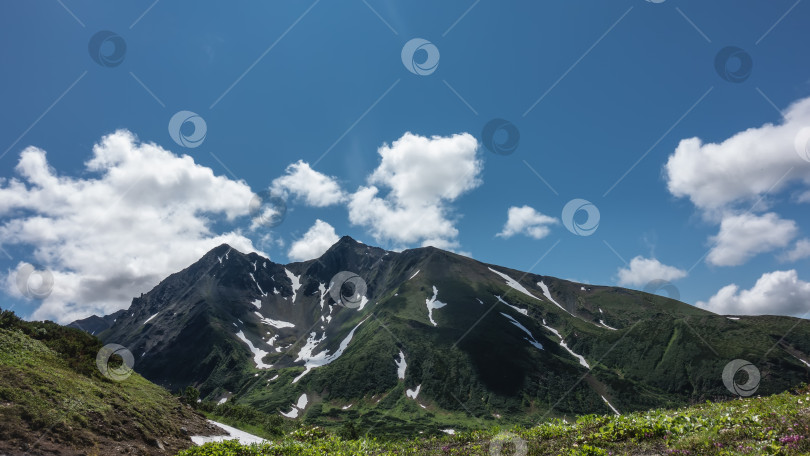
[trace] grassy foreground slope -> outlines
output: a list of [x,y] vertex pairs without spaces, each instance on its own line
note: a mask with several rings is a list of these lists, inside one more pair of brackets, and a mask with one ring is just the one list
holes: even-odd
[[24,322],[10,312],[4,310],[0,315],[0,454],[71,454],[101,455],[126,453],[135,454],[172,454],[192,445],[188,434],[210,434],[206,420],[162,388],[151,383],[134,373],[124,381],[116,382],[105,378],[95,365],[95,358],[102,345],[98,339],[76,329],[63,327],[51,322]]
[[515,428],[510,430],[462,433],[450,436],[393,441],[381,441],[371,438],[343,439],[320,428],[299,429],[271,443],[261,445],[241,446],[235,442],[208,444],[181,452],[179,456],[330,455],[515,455],[531,456],[542,455],[795,455],[810,454],[810,387],[804,386],[797,390],[766,397],[756,397],[717,403],[708,403],[674,410],[656,410],[617,416],[588,415],[580,417],[574,424],[557,420],[529,428]]

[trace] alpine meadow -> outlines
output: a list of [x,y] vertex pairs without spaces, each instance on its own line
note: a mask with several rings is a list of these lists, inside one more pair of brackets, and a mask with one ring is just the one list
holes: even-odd
[[810,4],[801,0],[754,1],[634,0],[565,2],[377,0],[266,2],[48,0],[0,4],[0,268],[0,456],[293,456],[416,455],[497,456],[810,455],[810,66]]

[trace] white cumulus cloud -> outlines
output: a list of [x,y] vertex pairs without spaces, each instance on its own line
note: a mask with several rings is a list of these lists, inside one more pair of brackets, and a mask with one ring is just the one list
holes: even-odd
[[[668,189],[673,196],[689,198],[711,224],[720,224],[720,232],[712,238],[714,245],[706,260],[709,264],[721,266],[735,266],[743,264],[758,254],[785,248],[797,234],[796,222],[784,219],[774,213],[756,214],[767,209],[773,199],[779,198],[780,192],[798,184],[799,189],[792,192],[801,195],[792,199],[799,202],[805,201],[810,180],[810,158],[805,150],[810,144],[810,97],[796,102],[785,111],[784,120],[778,124],[766,124],[739,132],[720,142],[708,144],[696,137],[682,140],[664,167]],[[790,259],[791,253],[782,256]]]
[[313,225],[301,238],[293,242],[288,253],[289,259],[293,261],[304,261],[320,257],[328,249],[340,239],[331,225],[319,219],[317,219]]
[[810,257],[810,239],[802,239],[797,241],[793,248],[789,251],[782,255],[780,258],[783,261],[792,262],[800,260],[806,258]]
[[799,279],[795,270],[777,271],[763,274],[757,281],[753,287],[747,290],[742,290],[735,284],[731,284],[722,288],[706,302],[700,301],[696,305],[707,310],[720,314],[731,315],[790,315],[807,318],[810,307],[810,283]]
[[0,238],[4,244],[29,247],[33,252],[31,257],[19,262],[14,271],[9,271],[4,280],[6,292],[20,297],[14,274],[26,263],[38,263],[52,272],[54,279],[53,291],[31,315],[36,319],[51,319],[63,323],[94,314],[106,314],[129,306],[133,297],[148,291],[169,274],[188,266],[218,244],[227,243],[242,251],[255,251],[251,241],[237,231],[220,234],[212,232],[212,224],[219,220],[232,220],[248,214],[252,192],[246,184],[215,175],[211,169],[197,164],[188,155],[179,156],[152,143],[141,143],[128,131],[121,130],[104,137],[93,147],[92,156],[85,164],[86,174],[79,178],[57,175],[49,165],[45,151],[31,146],[22,152],[15,170],[18,177],[0,182]]
[[530,206],[525,205],[521,207],[510,207],[507,212],[507,221],[502,230],[497,236],[505,238],[509,238],[517,234],[522,234],[535,239],[541,239],[547,236],[550,232],[550,226],[559,223],[558,219],[540,213]]
[[761,216],[749,213],[748,214],[725,216],[721,223],[719,233],[712,238],[713,246],[707,257],[707,263],[718,266],[735,266],[743,264],[755,255],[787,246],[798,233],[798,229],[794,221],[782,219],[775,213],[767,213]]
[[289,165],[286,169],[286,174],[273,180],[271,184],[271,192],[285,197],[292,195],[304,201],[307,205],[315,207],[324,207],[340,203],[344,200],[345,196],[336,179],[321,173],[312,169],[308,163],[300,161]]
[[686,277],[687,271],[672,266],[666,265],[654,258],[645,258],[641,256],[637,256],[630,261],[628,266],[619,269],[618,274],[618,281],[619,285],[628,286],[643,286],[654,280],[659,280],[672,281]]
[[437,136],[425,137],[407,133],[390,145],[386,144],[377,149],[382,161],[368,179],[368,183],[349,196],[349,219],[352,224],[365,227],[377,242],[392,242],[398,245],[407,245],[418,243],[445,248],[453,248],[457,246],[458,231],[451,217],[451,203],[463,194],[481,185],[480,175],[483,165],[477,154],[478,148],[477,140],[471,134],[466,133],[443,137]]
[[753,201],[763,194],[777,192],[793,181],[799,180],[806,184],[810,183],[810,163],[802,159],[796,148],[796,141],[802,129],[810,125],[810,97],[795,103],[786,110],[784,122],[778,125],[768,124],[742,131],[719,143],[705,143],[697,137],[682,140],[665,165],[668,189],[675,196],[688,198],[698,207],[705,210],[721,209],[733,203],[747,200]]

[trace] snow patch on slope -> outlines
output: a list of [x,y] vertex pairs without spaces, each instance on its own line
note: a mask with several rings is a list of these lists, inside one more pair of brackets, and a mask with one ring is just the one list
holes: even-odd
[[304,410],[308,402],[308,398],[306,394],[302,394],[299,398],[296,404],[292,404],[292,411],[285,413],[280,411],[280,414],[288,418],[298,418],[299,412]]
[[362,323],[366,321],[367,317],[355,326],[343,340],[335,353],[329,356],[327,349],[322,352],[314,355],[312,353],[318,344],[326,340],[325,333],[319,341],[315,342],[316,333],[312,331],[306,345],[300,351],[296,361],[305,361],[305,371],[293,380],[292,383],[295,383],[313,369],[327,365],[340,357],[346,349],[351,341],[355,332]]
[[560,346],[561,346],[578,359],[580,364],[584,366],[586,368],[590,369],[589,365],[583,356],[576,353],[568,347],[566,343],[562,340],[560,342]]
[[264,292],[253,274],[254,273],[249,273],[249,274],[251,278],[254,282],[262,295],[262,296],[266,297],[267,295],[268,294]]
[[238,440],[241,445],[249,445],[255,443],[262,443],[266,441],[261,438],[232,427],[214,421],[208,420],[208,422],[222,429],[226,432],[226,435],[216,436],[192,436],[191,439],[195,445],[201,445],[212,442],[220,442],[228,440]]
[[399,359],[394,361],[397,367],[397,374],[399,379],[404,379],[407,366],[405,359],[404,353],[400,349],[399,355]]
[[[536,284],[540,287],[543,292],[544,296],[551,302],[564,311],[570,315],[581,319],[581,320],[589,322],[595,325],[597,324],[592,321],[579,317],[570,312],[562,306],[562,305],[552,298],[548,287],[542,280]],[[603,324],[603,326],[607,327],[608,326]]]
[[301,349],[297,358],[296,361],[306,360],[313,357],[312,353],[317,347],[320,343],[326,340],[326,334],[324,333],[320,339],[316,341],[316,332],[311,332],[305,344]]
[[304,409],[306,406],[308,402],[308,398],[306,394],[302,394],[299,398],[296,404],[296,407],[300,409]]
[[269,319],[271,318],[264,317],[258,312],[254,312],[261,320],[264,323],[279,329],[290,327],[295,327],[295,324],[279,320]]
[[236,335],[241,340],[248,345],[249,348],[254,355],[254,361],[257,368],[262,369],[267,369],[272,368],[272,365],[265,364],[262,360],[269,352],[264,351],[254,346],[246,337],[244,333],[240,330]]
[[806,361],[800,358],[796,357],[797,361],[798,360],[807,366],[810,367],[810,363],[809,363]]
[[289,412],[280,412],[281,415],[292,419],[297,418],[299,412],[297,408],[293,407],[292,406],[292,410]]
[[519,283],[506,274],[498,271],[491,268],[487,268],[491,271],[495,273],[501,277],[506,281],[507,285],[514,289],[523,293],[535,299],[541,300],[532,294],[524,287]]
[[541,288],[545,297],[551,302],[557,306],[561,309],[570,314],[573,315],[560,304],[555,300],[551,297],[550,292],[547,285],[545,285],[543,281],[541,281],[536,284]]
[[[610,326],[605,323],[603,319],[600,319],[599,321],[601,325],[608,329],[613,330],[617,330],[617,329]],[[599,312],[603,317],[604,313],[602,309],[600,308],[598,308]]]
[[415,277],[417,276],[420,271],[421,270],[417,270],[408,280],[410,280],[414,278]]
[[362,296],[361,299],[361,303],[359,307],[358,306],[357,311],[359,311],[363,310],[365,306],[369,301],[366,297],[367,296]]
[[285,272],[287,276],[292,282],[292,288],[293,294],[291,303],[295,303],[296,295],[298,290],[301,286],[300,276],[297,276],[285,268]]
[[407,389],[406,392],[406,396],[410,398],[415,400],[417,398],[421,388],[421,384],[414,389]]
[[619,411],[603,396],[601,396],[603,400],[616,415],[621,415]]
[[546,325],[545,319],[543,319],[543,327],[556,335],[560,340],[559,345],[567,351],[572,355],[578,359],[580,364],[589,369],[591,368],[584,357],[576,353],[567,346],[562,337],[560,333],[555,329],[551,327]]
[[434,284],[433,289],[433,294],[432,298],[426,299],[426,305],[428,310],[430,323],[431,322],[434,327],[438,325],[433,319],[432,314],[434,309],[438,309],[443,307],[447,304],[437,300],[438,289]]
[[319,283],[320,301],[320,309],[323,309],[325,305],[325,300],[328,293],[331,288],[331,283],[329,288],[327,288],[325,284],[321,283]]
[[601,325],[610,330],[617,330],[617,329],[610,326],[605,323],[604,320],[600,319],[599,321]]
[[527,338],[523,338],[526,340],[532,345],[540,350],[544,350],[541,343],[537,342],[530,330],[529,330],[512,317],[509,315],[501,312],[501,316],[502,315],[508,319],[512,324],[516,326],[529,336]]
[[159,312],[149,317],[143,324],[144,325],[146,324],[153,319],[159,314]]
[[254,300],[252,303],[257,309],[261,309],[261,300],[257,299],[258,300]]
[[497,300],[518,312],[524,315],[528,316],[528,310],[522,309],[510,304],[501,298],[501,296],[496,296]]

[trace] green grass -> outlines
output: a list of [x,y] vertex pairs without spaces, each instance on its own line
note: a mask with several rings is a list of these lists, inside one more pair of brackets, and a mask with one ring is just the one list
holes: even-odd
[[102,344],[97,339],[77,329],[62,327],[50,322],[24,322],[9,312],[0,312],[0,442],[18,441],[33,445],[37,442],[50,442],[78,448],[95,447],[100,439],[149,441],[159,438],[164,439],[168,436],[186,440],[179,427],[195,414],[193,410],[183,405],[167,391],[134,373],[124,381],[115,382],[104,377],[95,366],[95,357]]
[[242,446],[233,441],[216,444],[208,444],[181,452],[179,456],[328,455],[416,455],[427,454],[450,455],[483,455],[498,454],[495,448],[501,443],[503,455],[513,455],[518,441],[525,442],[526,456],[547,455],[649,455],[653,454],[682,455],[793,455],[810,454],[810,387],[804,386],[796,390],[767,397],[758,397],[704,404],[673,410],[661,409],[618,416],[585,415],[570,424],[561,420],[549,421],[534,427],[464,432],[454,435],[385,440],[369,437],[350,440],[318,427],[302,427],[261,445]]

